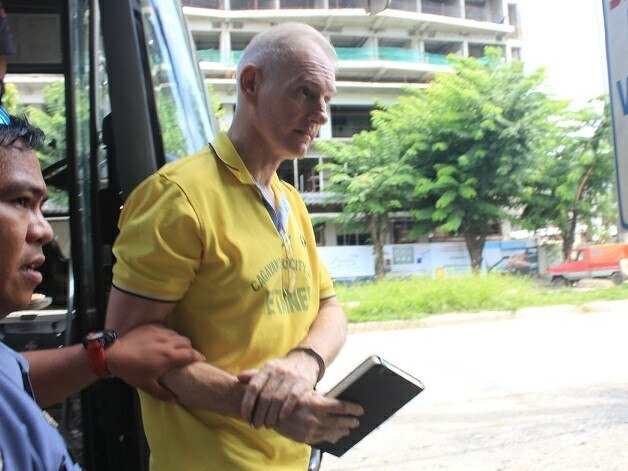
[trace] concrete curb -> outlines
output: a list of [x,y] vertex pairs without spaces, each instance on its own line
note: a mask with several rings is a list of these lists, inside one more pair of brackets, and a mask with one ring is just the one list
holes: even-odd
[[472,313],[453,313],[435,314],[419,319],[385,321],[379,322],[361,322],[349,324],[349,333],[388,330],[398,330],[414,328],[425,328],[464,323],[493,321],[556,314],[579,314],[601,312],[611,310],[615,310],[628,312],[628,300],[619,300],[615,301],[597,301],[580,305],[557,305],[541,307],[527,307],[512,311],[491,311]]

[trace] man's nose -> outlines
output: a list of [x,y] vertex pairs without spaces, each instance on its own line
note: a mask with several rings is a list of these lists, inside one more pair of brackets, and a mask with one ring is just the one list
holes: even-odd
[[323,95],[315,102],[314,109],[312,115],[312,119],[319,125],[323,125],[328,122],[327,106],[327,102]]
[[51,226],[39,210],[33,217],[30,225],[29,226],[29,237],[30,241],[35,242],[39,242],[42,246],[45,245],[51,241],[54,235],[53,230]]

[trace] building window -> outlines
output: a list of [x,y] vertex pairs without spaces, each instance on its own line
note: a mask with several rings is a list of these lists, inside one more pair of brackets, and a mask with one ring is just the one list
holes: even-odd
[[316,170],[316,166],[320,163],[318,157],[315,158],[307,157],[305,159],[295,160],[288,160],[281,163],[277,171],[279,178],[295,187],[299,192],[321,192],[321,184],[320,173]]
[[337,246],[360,245],[369,245],[370,241],[370,234],[366,233],[359,233],[345,233],[337,235]]
[[508,7],[508,23],[513,26],[517,27],[521,26],[520,25],[518,14],[517,5],[515,4],[509,4]]
[[316,244],[318,246],[324,246],[325,244],[325,240],[324,233],[325,225],[323,224],[319,224],[313,227],[314,231],[314,232]]
[[362,0],[329,0],[328,8],[331,9],[354,8],[362,8]]
[[183,0],[181,5],[186,6],[199,8],[216,9],[220,9],[224,8],[221,0]]
[[220,47],[219,32],[194,32],[194,43],[195,41],[197,51],[206,50],[219,51]]
[[503,46],[494,45],[488,44],[469,44],[468,51],[470,52],[468,53],[469,57],[473,57],[479,59],[485,56],[484,51],[484,50],[487,46],[490,47],[501,47],[502,49],[502,53],[504,53]]
[[253,10],[272,9],[276,9],[276,4],[275,0],[231,0],[231,10]]
[[466,0],[465,7],[465,18],[478,21],[501,23],[504,21],[506,15],[503,11],[503,8],[501,0]]
[[331,115],[332,137],[350,137],[364,130],[372,130],[372,126],[370,116],[370,112],[375,108],[371,106],[331,106]]
[[414,224],[413,220],[409,219],[397,219],[392,221],[392,243],[396,244],[413,243],[418,241],[417,238],[410,235],[413,228]]
[[406,11],[410,11],[414,12],[418,11],[417,4],[417,0],[391,0],[389,4],[389,9],[401,10]]
[[460,54],[462,49],[462,42],[438,41],[424,41],[424,49],[426,53],[435,54],[445,56],[451,53]]
[[325,7],[323,0],[280,0],[280,9],[320,9]]
[[421,5],[421,11],[425,13],[455,17],[461,17],[461,12],[458,0],[422,0]]

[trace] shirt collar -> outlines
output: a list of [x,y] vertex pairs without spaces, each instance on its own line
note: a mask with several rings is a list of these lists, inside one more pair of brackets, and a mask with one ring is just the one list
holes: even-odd
[[[241,183],[245,184],[256,185],[256,182],[248,170],[240,156],[230,140],[226,132],[220,131],[213,142],[212,146],[217,156]],[[276,173],[272,175],[271,184],[275,186],[279,186],[279,179]]]

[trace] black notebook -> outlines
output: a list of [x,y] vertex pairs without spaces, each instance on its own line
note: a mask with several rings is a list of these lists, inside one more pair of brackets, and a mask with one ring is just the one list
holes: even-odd
[[352,432],[335,443],[323,442],[313,446],[336,456],[341,456],[421,392],[425,388],[421,382],[407,373],[385,361],[381,357],[373,355],[368,358],[325,395],[362,405],[365,412],[360,419],[360,426]]

